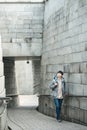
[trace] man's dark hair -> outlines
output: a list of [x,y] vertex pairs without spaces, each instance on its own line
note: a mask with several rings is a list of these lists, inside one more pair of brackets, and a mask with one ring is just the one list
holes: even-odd
[[63,71],[58,71],[57,74],[59,73],[63,75],[64,74]]

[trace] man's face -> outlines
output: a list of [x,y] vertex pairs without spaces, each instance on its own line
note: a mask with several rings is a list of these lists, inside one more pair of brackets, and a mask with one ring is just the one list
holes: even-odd
[[58,73],[57,76],[58,78],[62,78],[62,74],[60,73]]

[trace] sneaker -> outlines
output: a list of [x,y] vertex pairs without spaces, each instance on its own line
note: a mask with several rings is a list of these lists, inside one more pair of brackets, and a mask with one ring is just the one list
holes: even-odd
[[61,122],[63,121],[60,119],[58,119],[59,124]]

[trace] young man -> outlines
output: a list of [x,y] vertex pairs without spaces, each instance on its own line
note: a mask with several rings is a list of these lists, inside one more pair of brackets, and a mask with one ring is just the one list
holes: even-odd
[[51,84],[49,86],[51,90],[52,88],[54,98],[54,102],[56,107],[56,119],[59,121],[57,122],[61,122],[60,116],[61,108],[63,100],[65,93],[65,81],[63,77],[63,72],[62,71],[58,71]]

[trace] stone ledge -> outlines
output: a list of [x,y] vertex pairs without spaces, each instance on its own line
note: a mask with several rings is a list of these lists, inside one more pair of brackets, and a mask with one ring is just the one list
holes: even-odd
[[36,4],[40,3],[44,3],[46,1],[44,0],[0,0],[0,3],[38,3]]

